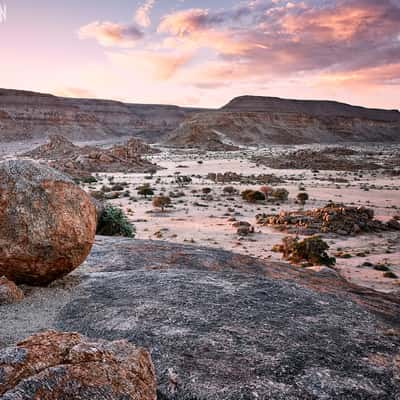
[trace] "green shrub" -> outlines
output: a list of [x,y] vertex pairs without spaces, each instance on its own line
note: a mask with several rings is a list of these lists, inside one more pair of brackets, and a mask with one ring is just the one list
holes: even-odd
[[283,257],[289,261],[296,263],[308,262],[311,265],[322,265],[331,266],[336,263],[336,258],[328,256],[327,251],[329,248],[328,244],[318,236],[312,236],[300,241],[298,237],[286,237],[282,240],[282,244],[273,247],[272,251],[277,251],[283,253]]
[[133,238],[135,235],[135,227],[130,223],[125,215],[122,210],[114,206],[108,205],[102,211],[98,221],[96,234],[106,236],[121,236]]

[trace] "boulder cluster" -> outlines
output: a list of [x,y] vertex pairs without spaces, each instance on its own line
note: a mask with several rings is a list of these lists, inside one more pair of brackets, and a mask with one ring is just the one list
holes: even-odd
[[324,207],[310,210],[290,211],[283,211],[277,215],[272,215],[260,214],[256,216],[258,225],[269,226],[295,234],[310,235],[321,233],[335,233],[341,235],[347,235],[354,236],[361,233],[376,232],[395,230],[400,230],[400,223],[393,219],[386,223],[375,219],[373,210],[365,207],[351,207],[340,204],[330,203]]

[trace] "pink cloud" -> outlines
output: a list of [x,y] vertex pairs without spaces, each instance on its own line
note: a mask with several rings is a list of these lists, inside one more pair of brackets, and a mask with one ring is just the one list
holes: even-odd
[[133,47],[138,40],[142,38],[143,34],[136,26],[123,25],[110,22],[102,22],[96,21],[81,27],[78,32],[79,39],[94,39],[101,45],[107,47],[115,46],[120,47]]
[[155,0],[147,0],[136,10],[134,18],[135,22],[140,26],[145,28],[150,26],[151,22],[150,19],[149,14],[153,7],[155,3]]

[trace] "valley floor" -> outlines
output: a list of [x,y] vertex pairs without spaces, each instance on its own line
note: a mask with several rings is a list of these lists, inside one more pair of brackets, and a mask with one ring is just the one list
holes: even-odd
[[[136,238],[195,244],[228,250],[264,259],[281,260],[280,255],[271,250],[286,234],[268,227],[257,227],[255,217],[259,213],[276,214],[283,210],[297,210],[302,208],[295,200],[301,185],[311,197],[304,209],[310,209],[324,206],[328,201],[372,208],[376,218],[386,221],[400,214],[400,186],[399,177],[372,171],[355,172],[335,171],[285,170],[272,169],[255,164],[250,158],[259,153],[280,151],[281,147],[277,146],[269,149],[226,153],[214,153],[200,154],[188,151],[166,151],[150,158],[164,168],[151,177],[145,174],[101,174],[99,182],[86,188],[90,190],[100,190],[103,185],[111,185],[116,182],[126,182],[129,196],[111,200],[112,203],[123,208],[138,230]],[[377,234],[365,234],[355,237],[342,236],[331,234],[325,237],[330,246],[330,253],[337,258],[336,268],[341,275],[351,282],[383,292],[400,292],[400,279],[384,278],[383,272],[374,268],[377,264],[387,266],[400,278],[400,232],[385,232]],[[239,192],[245,189],[258,189],[261,185],[236,182],[215,183],[206,177],[210,173],[222,173],[230,171],[246,176],[262,174],[272,174],[283,179],[284,183],[273,186],[286,188],[289,192],[289,201],[278,204],[263,203],[251,204],[241,199],[240,195],[226,196],[223,192],[224,186],[234,186]],[[150,184],[156,194],[177,195],[181,197],[172,198],[172,206],[163,212],[153,208],[151,200],[138,195],[136,188],[145,183]],[[240,238],[230,220],[234,219],[251,223],[255,228],[255,234]],[[182,187],[175,182],[177,174],[191,177],[193,182]],[[398,149],[384,146],[386,152],[398,154]],[[201,190],[206,187],[212,190],[206,198]],[[368,151],[367,147],[363,146],[362,151]]]

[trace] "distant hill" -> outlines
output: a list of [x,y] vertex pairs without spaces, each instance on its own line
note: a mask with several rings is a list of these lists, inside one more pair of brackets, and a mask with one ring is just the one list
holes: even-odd
[[396,110],[373,109],[350,105],[334,101],[306,100],[298,100],[284,99],[273,97],[249,96],[241,96],[233,99],[228,104],[221,108],[222,111],[235,112],[269,112],[273,113],[286,112],[311,115],[318,117],[341,117],[356,118],[379,121],[391,122],[396,121],[400,121],[400,112]]
[[199,147],[211,150],[219,150],[224,143],[228,146],[280,144],[331,143],[356,142],[400,142],[400,112],[396,110],[387,110],[371,109],[330,101],[291,100],[267,97],[251,96],[242,96],[234,99],[225,106],[216,111],[199,113],[186,118],[175,131],[171,132],[163,143],[167,145],[181,147]]
[[51,135],[61,135],[72,140],[100,140],[114,137],[129,136],[141,137],[150,142],[159,140],[161,135],[175,129],[185,118],[189,114],[200,110],[169,105],[131,104],[108,100],[63,98],[47,94],[16,90],[0,89],[0,141],[18,141],[32,139],[45,139]]
[[383,110],[358,107],[331,101],[289,100],[269,97],[249,96],[237,97],[220,109],[185,108],[172,105],[132,104],[109,100],[64,98],[46,94],[18,90],[0,89],[0,142],[21,141],[36,139],[44,141],[49,135],[60,135],[75,141],[105,140],[127,136],[140,138],[150,143],[158,142],[166,145],[182,147],[195,147],[207,150],[231,150],[244,145],[322,143],[363,142],[400,142],[400,112],[396,110]]

